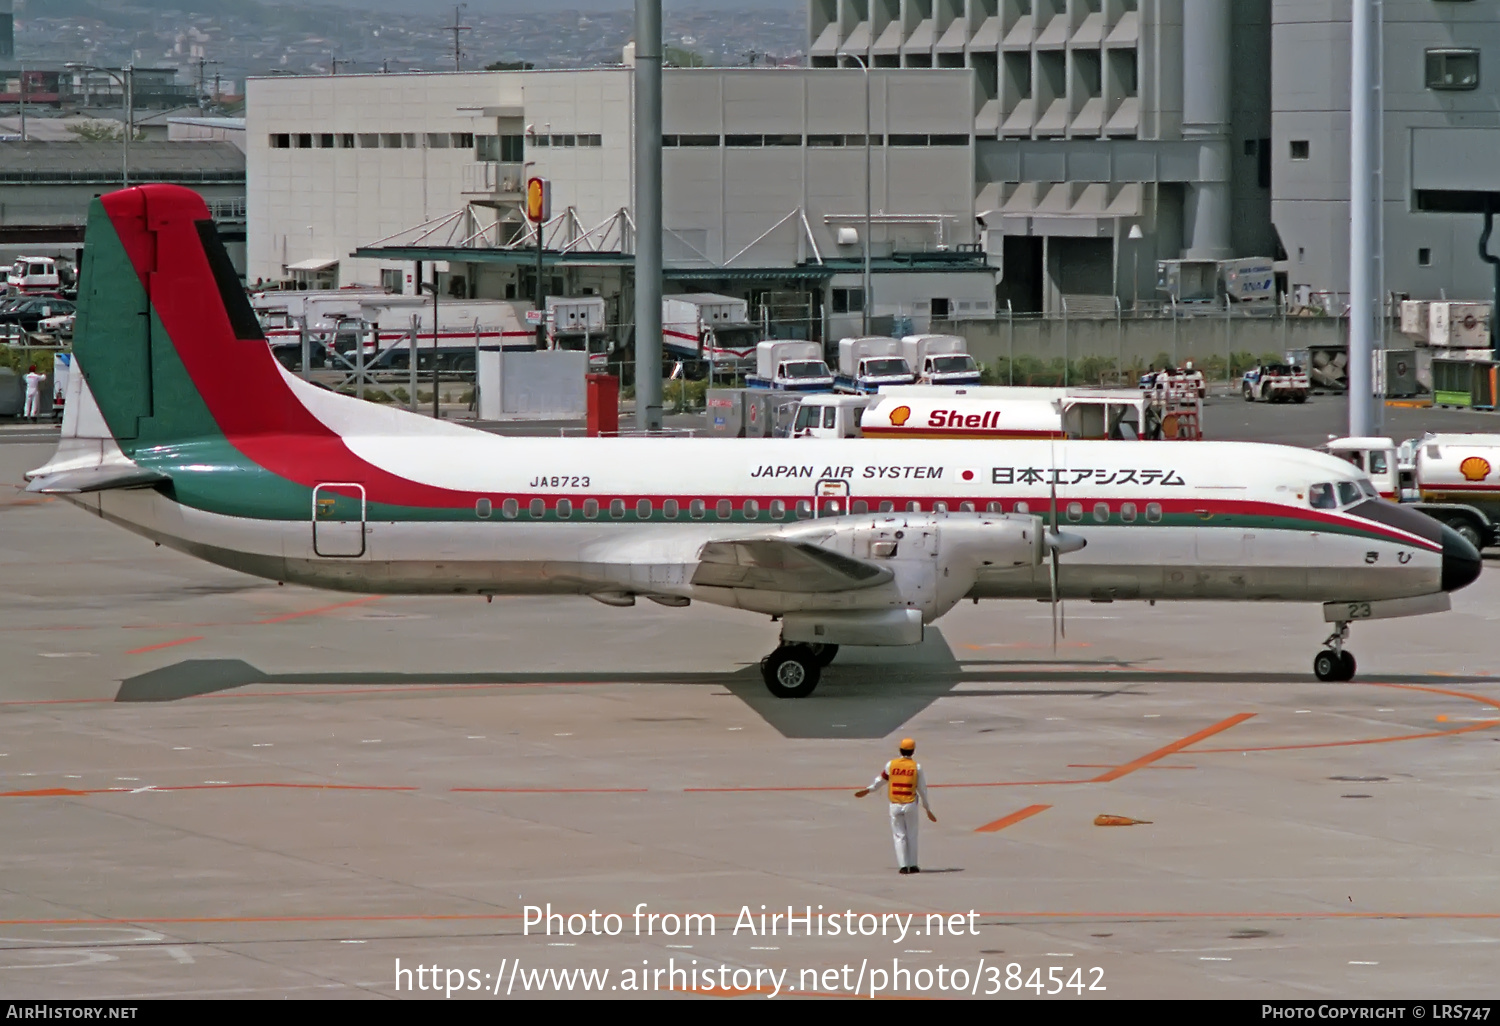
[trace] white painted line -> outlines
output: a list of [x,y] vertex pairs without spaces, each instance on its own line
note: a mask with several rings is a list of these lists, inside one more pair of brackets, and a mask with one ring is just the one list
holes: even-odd
[[1377,712],[1393,712],[1396,711],[1392,708],[1377,708]]
[[116,777],[115,780],[121,782],[135,782],[140,779],[137,777]]
[[33,777],[37,775],[35,772],[23,772],[18,775],[25,777]]
[[485,736],[479,735],[469,735],[466,739],[485,739]]
[[1065,719],[1062,717],[1046,717],[1045,719],[1049,721],[1059,721]]
[[1373,961],[1350,961],[1348,965],[1359,965],[1372,966],[1379,965],[1379,962]]
[[780,947],[755,946],[751,946],[750,950],[756,950],[769,951],[780,950]]
[[74,775],[70,774],[68,775],[64,775],[64,779],[81,779],[81,775]]
[[174,746],[172,750],[175,751],[184,751],[191,750],[188,746]]
[[691,949],[694,947],[691,945],[665,945],[665,947],[673,949]]
[[155,790],[154,785],[148,785],[143,787],[134,789],[129,792],[132,794],[137,794],[147,792],[151,792]]
[[1160,718],[1161,714],[1144,714],[1144,718]]
[[1075,957],[1074,953],[1066,952],[1046,952],[1045,955],[1049,957]]
[[1226,957],[1200,956],[1199,960],[1206,961],[1230,961],[1233,959]]
[[253,743],[251,747],[270,747],[274,745],[271,743]]
[[848,724],[839,723],[835,723],[830,726],[836,728],[840,727],[847,728]]
[[38,655],[45,658],[61,658],[84,657],[97,657],[96,653],[88,652],[40,652]]
[[1299,709],[1294,711],[1298,714],[1305,714],[1310,713],[1310,710],[1306,709]]
[[346,944],[364,944],[368,941],[360,939],[342,939],[339,943]]
[[561,737],[573,736],[573,732],[565,732],[561,733],[555,733],[554,736]]
[[227,781],[217,780],[206,780],[202,783],[210,785],[218,785],[227,784]]
[[362,739],[360,743],[381,743],[382,739]]
[[744,729],[741,727],[731,727],[726,729],[730,731],[739,731]]
[[549,942],[546,946],[557,947],[572,947],[577,945],[574,943],[562,942]]
[[962,724],[967,721],[961,720],[954,720],[948,722],[951,724]]
[[903,953],[933,953],[932,949],[904,949]]

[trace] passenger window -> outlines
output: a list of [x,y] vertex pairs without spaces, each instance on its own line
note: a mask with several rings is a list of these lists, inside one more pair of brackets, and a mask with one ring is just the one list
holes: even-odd
[[1083,507],[1081,503],[1075,502],[1070,502],[1066,508],[1066,513],[1067,519],[1071,522],[1080,522],[1083,517]]
[[545,514],[545,504],[543,500],[539,498],[533,498],[529,504],[529,514],[532,519],[542,519]]
[[976,505],[972,502],[964,502],[960,504],[960,511],[972,513],[976,511]]
[[679,514],[679,504],[677,500],[673,499],[669,499],[664,501],[663,511],[666,518],[671,519],[675,519]]
[[895,507],[893,502],[889,500],[884,500],[879,503],[878,511],[884,513],[889,513],[894,511]]
[[906,508],[907,512],[920,512],[923,510],[920,502],[914,500],[908,502]]
[[572,513],[572,505],[571,500],[564,498],[559,498],[556,503],[556,512],[559,518],[565,518],[571,517]]
[[1163,517],[1162,507],[1157,503],[1147,503],[1145,511],[1147,521],[1154,523],[1158,523],[1162,521]]
[[805,519],[811,517],[812,511],[810,500],[803,500],[797,501],[796,508],[796,514],[799,519]]
[[1137,512],[1136,504],[1127,502],[1122,504],[1120,511],[1120,516],[1123,523],[1131,523],[1136,520]]
[[1093,508],[1093,517],[1096,522],[1101,523],[1107,523],[1110,518],[1110,509],[1107,503],[1100,502],[1095,504]]
[[834,428],[836,420],[836,409],[832,407],[826,407],[823,413],[823,428],[830,429]]
[[1369,472],[1373,475],[1387,474],[1388,470],[1388,460],[1386,452],[1380,451],[1376,451],[1369,454]]
[[786,514],[786,504],[784,500],[776,499],[771,501],[770,506],[770,512],[772,519],[778,520],[784,518]]
[[1359,488],[1353,482],[1345,481],[1341,481],[1337,484],[1340,505],[1346,505],[1358,502],[1361,498],[1361,494]]
[[476,515],[480,518],[490,518],[492,511],[492,503],[490,499],[486,498],[482,498],[476,501]]
[[625,515],[625,504],[624,499],[611,499],[610,506],[610,517],[617,519],[622,519]]
[[583,513],[586,518],[593,519],[597,517],[600,509],[599,503],[597,499],[589,498],[583,504]]
[[998,501],[989,501],[986,506],[986,512],[998,514],[1003,512],[1003,504]]
[[637,501],[635,509],[636,517],[643,520],[649,519],[652,515],[653,507],[651,500],[643,498]]
[[706,508],[705,500],[699,499],[690,500],[689,509],[689,514],[694,519],[701,519],[705,516]]
[[1332,483],[1314,483],[1309,489],[1309,502],[1311,507],[1317,509],[1334,509],[1338,507]]
[[718,518],[722,520],[729,519],[732,514],[732,504],[730,500],[726,499],[720,499],[716,504],[716,514]]
[[851,506],[851,512],[856,515],[869,513],[869,504],[864,500],[855,500]]
[[1014,512],[1020,514],[1029,514],[1029,504],[1024,501],[1015,503]]
[[759,505],[757,500],[749,499],[743,503],[743,514],[746,519],[758,519],[759,513]]
[[514,519],[518,516],[519,510],[519,505],[517,500],[513,498],[507,498],[502,503],[501,507],[503,516],[507,519]]
[[934,502],[933,511],[939,513],[948,513],[948,506],[946,502]]

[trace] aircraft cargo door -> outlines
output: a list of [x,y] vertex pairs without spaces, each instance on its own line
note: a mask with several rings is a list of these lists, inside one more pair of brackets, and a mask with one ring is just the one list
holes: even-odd
[[325,483],[317,486],[313,493],[312,526],[314,553],[321,557],[356,558],[365,555],[365,531],[366,497],[364,486],[354,483]]

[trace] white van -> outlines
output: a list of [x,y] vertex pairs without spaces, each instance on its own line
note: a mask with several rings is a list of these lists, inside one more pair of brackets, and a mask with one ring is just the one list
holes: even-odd
[[63,277],[60,271],[57,260],[51,257],[20,256],[8,270],[6,282],[11,289],[19,291],[43,291],[60,289],[63,284]]

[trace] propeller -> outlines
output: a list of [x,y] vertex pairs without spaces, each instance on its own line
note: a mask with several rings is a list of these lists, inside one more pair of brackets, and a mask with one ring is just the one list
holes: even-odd
[[1046,542],[1050,555],[1049,573],[1053,634],[1053,653],[1057,652],[1059,633],[1066,638],[1065,608],[1059,596],[1060,554],[1079,551],[1086,546],[1086,539],[1078,535],[1064,534],[1058,528],[1057,487],[1057,472],[1054,448],[1051,472],[1049,514],[1049,524],[1046,536]]

